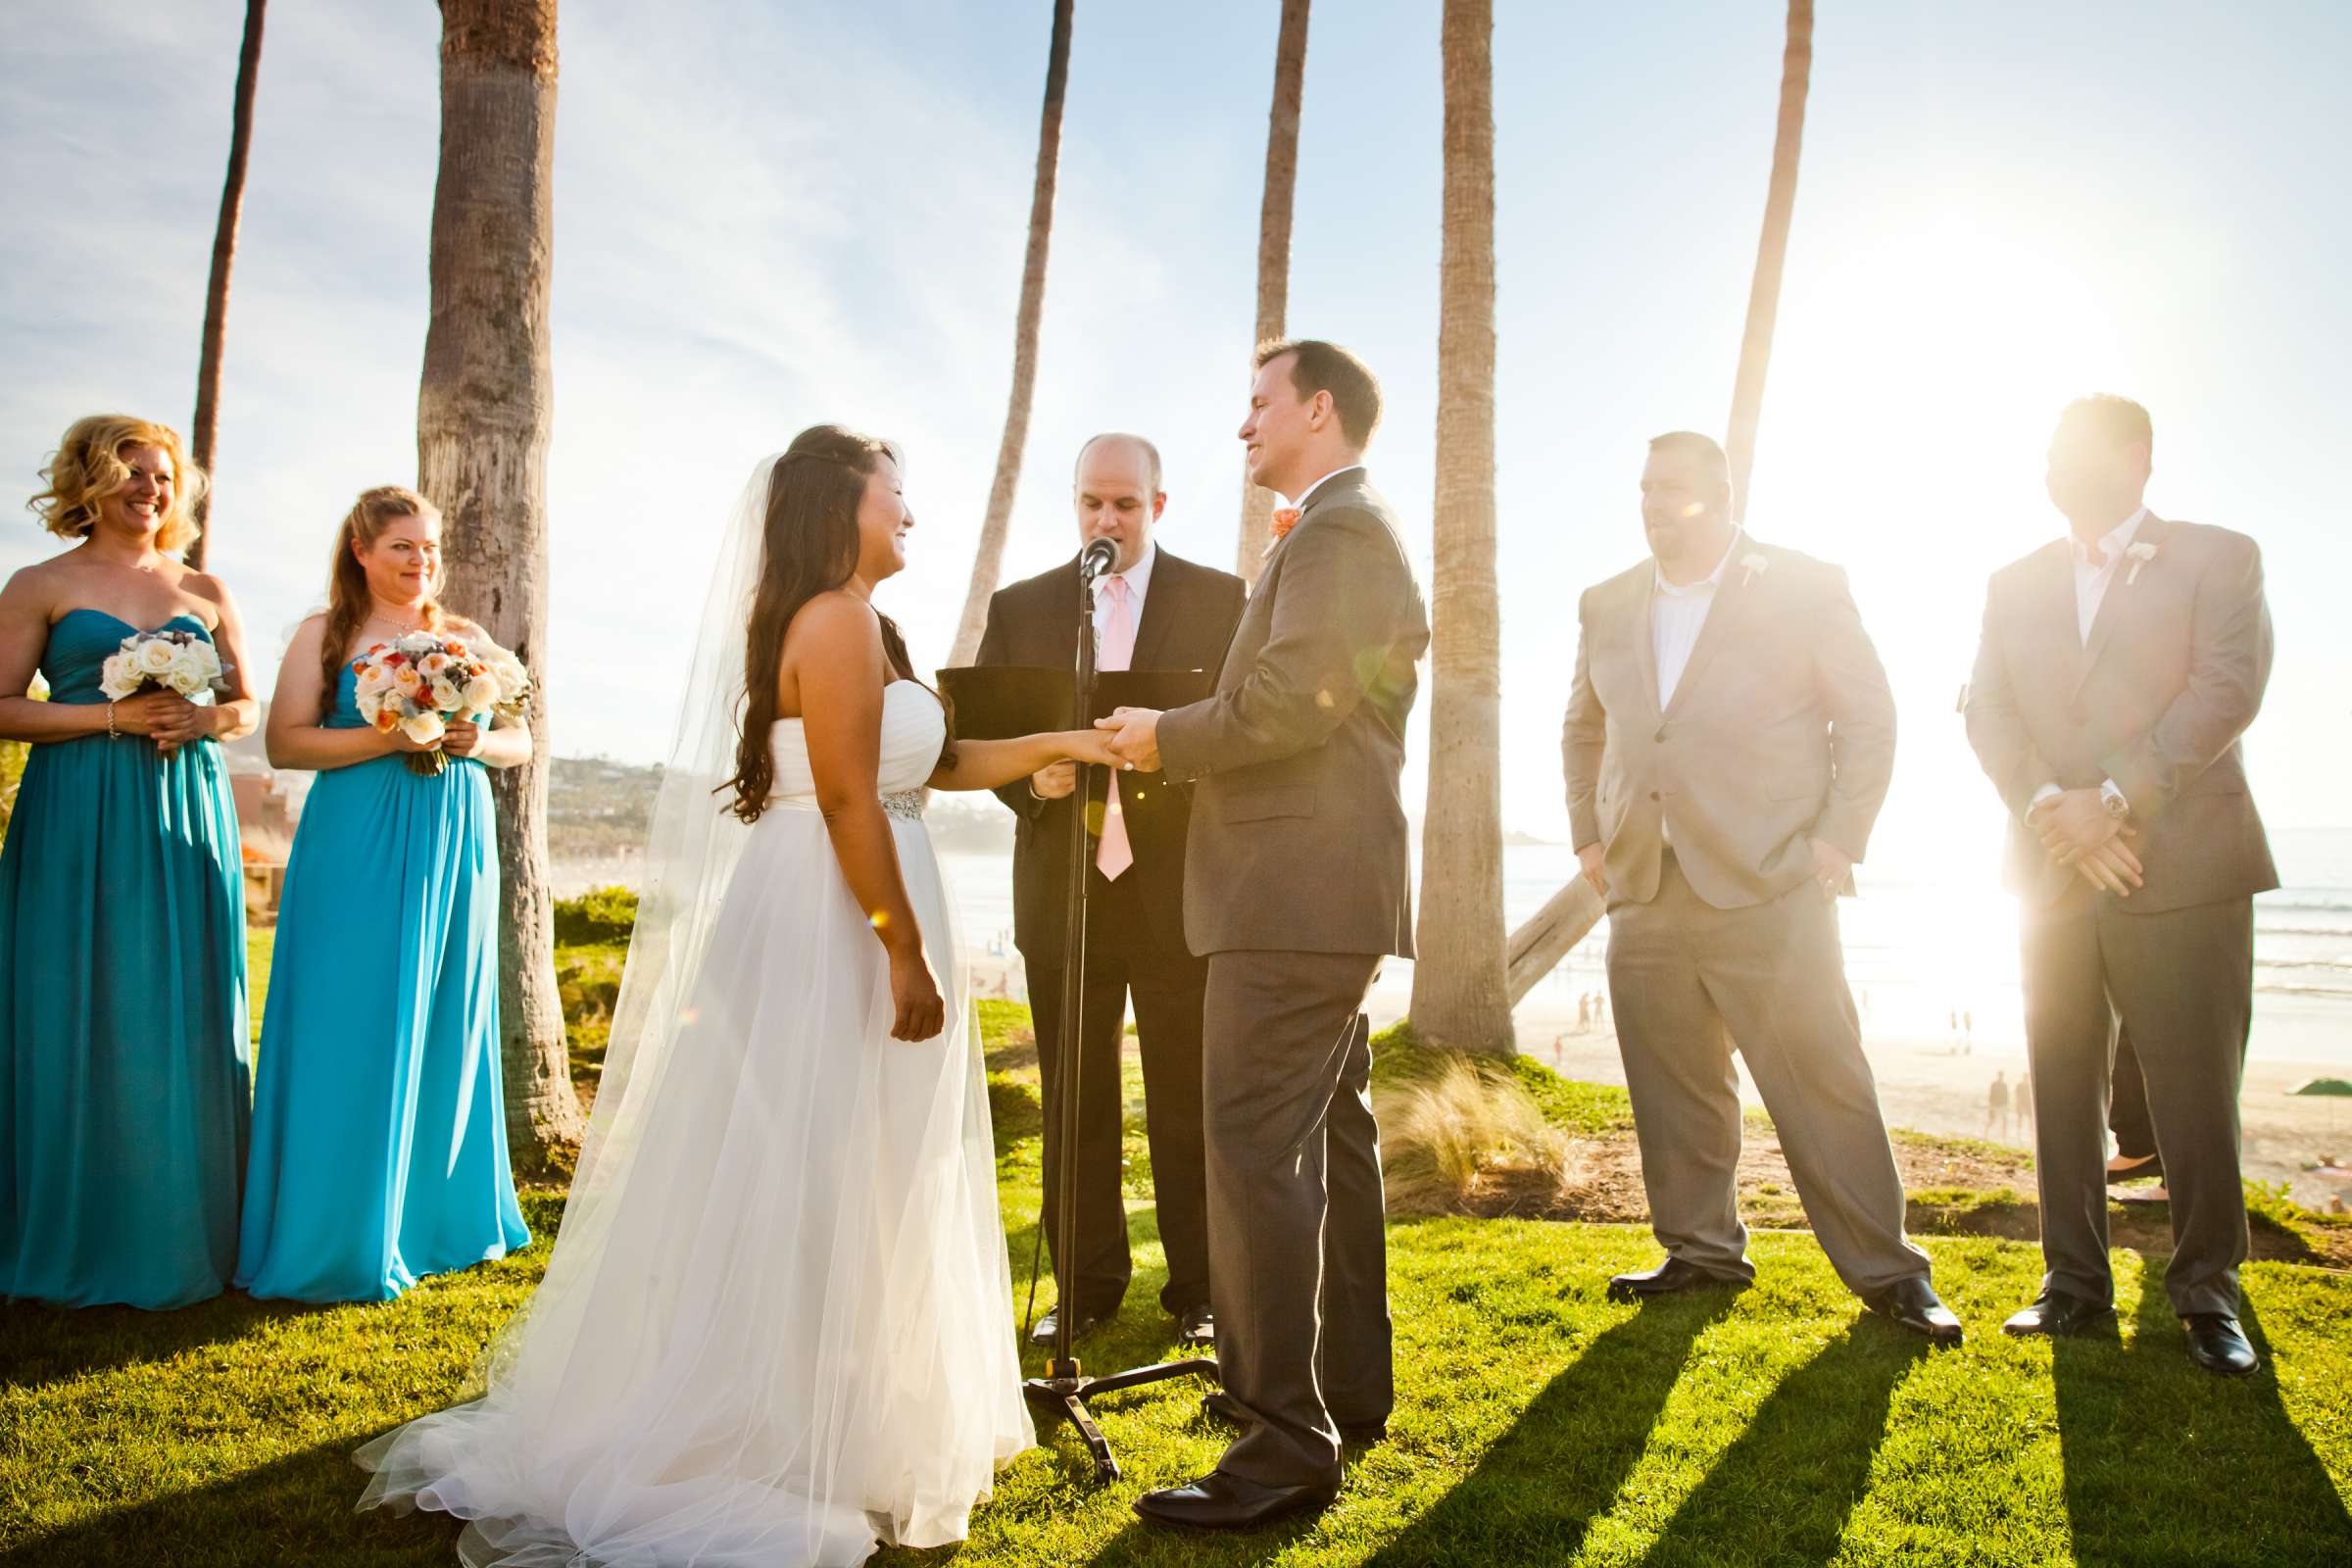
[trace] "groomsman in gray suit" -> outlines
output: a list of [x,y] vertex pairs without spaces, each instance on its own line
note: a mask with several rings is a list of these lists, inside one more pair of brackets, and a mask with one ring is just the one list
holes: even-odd
[[2252,897],[2279,883],[2248,785],[2238,739],[2256,717],[2272,665],[2273,642],[2257,544],[2236,531],[2160,518],[2144,507],[2153,434],[2147,411],[2123,397],[2093,396],[2064,410],[2048,454],[2046,488],[2070,531],[1993,575],[1965,712],[1970,740],[2008,810],[2006,880],[2023,897],[2022,977],[2036,1113],[2036,1160],[2046,1271],[2041,1297],[2004,1325],[2008,1333],[2068,1335],[2112,1316],[2103,1142],[2119,1026],[2135,1050],[2167,1185],[2175,1245],[2164,1284],[2197,1364],[2230,1377],[2254,1372],[2258,1361],[2239,1326],[2237,1271],[2250,1240],[2239,1171],[2238,1094],[2252,1012]]
[[1729,466],[1714,440],[1677,431],[1652,440],[1641,486],[1650,559],[1583,594],[1578,654],[1563,741],[1569,811],[1583,869],[1609,906],[1608,975],[1654,1232],[1669,1253],[1661,1266],[1613,1278],[1609,1294],[1625,1300],[1753,1279],[1735,1189],[1741,1117],[1730,1054],[1736,1046],[1770,1111],[1814,1232],[1845,1284],[1872,1309],[1941,1346],[1960,1342],[1963,1327],[1931,1288],[1929,1259],[1904,1235],[1904,1200],[1844,974],[1835,901],[1851,883],[1891,778],[1896,717],[1886,676],[1838,568],[1749,538],[1731,521]]
[[1137,769],[1158,768],[1194,789],[1183,914],[1190,947],[1208,960],[1203,1039],[1210,1278],[1222,1388],[1209,1408],[1245,1428],[1207,1477],[1139,1498],[1135,1511],[1152,1522],[1211,1529],[1245,1528],[1330,1502],[1342,1478],[1342,1444],[1378,1441],[1394,1399],[1381,1170],[1369,1091],[1369,1031],[1362,1004],[1385,956],[1413,954],[1407,828],[1399,792],[1406,723],[1430,628],[1394,514],[1361,465],[1382,409],[1378,383],[1359,359],[1327,341],[1301,340],[1262,345],[1242,436],[1252,479],[1293,499],[1295,526],[1273,542],[1227,652],[1214,697],[1165,713],[1120,709],[1114,747]]

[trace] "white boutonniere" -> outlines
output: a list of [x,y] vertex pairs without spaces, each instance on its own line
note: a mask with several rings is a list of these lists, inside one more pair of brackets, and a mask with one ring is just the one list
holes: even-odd
[[2143,541],[2134,543],[2128,548],[2126,555],[2132,565],[2127,577],[2127,587],[2133,585],[2142,567],[2155,559],[2158,553],[2158,545]]
[[1765,572],[1770,564],[1768,559],[1760,553],[1749,553],[1741,559],[1740,564],[1743,570],[1741,588],[1749,586],[1757,576]]

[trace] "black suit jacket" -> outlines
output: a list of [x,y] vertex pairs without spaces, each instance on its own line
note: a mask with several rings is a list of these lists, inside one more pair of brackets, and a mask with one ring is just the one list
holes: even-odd
[[2086,644],[2079,632],[2071,544],[2056,540],[1994,574],[1989,586],[1981,645],[1965,704],[1969,739],[2009,810],[2006,880],[2033,903],[2047,905],[2074,890],[2079,874],[2052,865],[2026,817],[2040,785],[2094,789],[2112,777],[2129,802],[2146,881],[2120,908],[2127,913],[2152,913],[2250,896],[2280,885],[2248,785],[2238,739],[2257,714],[2271,669],[2274,646],[2259,550],[2252,538],[2223,528],[2165,520],[2150,513],[2133,540],[2155,552],[2143,563],[2124,563],[2102,599]]
[[1430,642],[1427,612],[1391,510],[1358,466],[1334,475],[1313,492],[1297,526],[1275,545],[1236,630],[1213,699],[1166,712],[1157,725],[1160,753],[1169,777],[1195,784],[1194,816],[1186,879],[1186,928],[1195,954],[1239,951],[1413,955],[1408,837],[1399,789],[1406,722],[1417,689],[1416,665]]
[[[1217,670],[1248,594],[1240,577],[1184,560],[1157,547],[1131,665],[1134,670]],[[1190,802],[1163,774],[1122,773],[1122,800],[1162,798],[1127,816],[1135,864],[1121,877],[1123,908],[1141,907],[1144,930],[1118,933],[1127,945],[1185,952],[1183,894]],[[1015,944],[1032,962],[1057,966],[1063,961],[1071,800],[1041,802],[1023,779],[995,793],[1018,817],[1014,857]],[[994,596],[975,664],[1074,668],[1081,601],[1076,557],[1052,570],[1002,588]],[[1105,776],[1099,772],[1092,799],[1103,800]]]

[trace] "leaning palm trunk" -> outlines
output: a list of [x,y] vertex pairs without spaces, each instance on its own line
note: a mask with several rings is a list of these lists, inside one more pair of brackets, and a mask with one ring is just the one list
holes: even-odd
[[[552,253],[552,151],[557,79],[556,0],[442,0],[441,138],[429,259],[430,314],[418,406],[419,489],[444,509],[447,598],[536,672],[547,668],[547,544],[546,463],[551,427],[549,307]],[[548,720],[542,680],[528,712],[534,751],[529,764],[493,772],[501,861],[500,1013],[509,1142],[518,1166],[535,1167],[581,1133],[584,1121],[571,1086],[553,953],[553,915],[546,843]]]
[[[1262,198],[1257,271],[1255,345],[1285,336],[1298,154],[1310,0],[1284,0],[1280,20]],[[1274,492],[1254,484],[1245,471],[1237,555],[1237,572],[1253,586],[1269,542]]]
[[[193,462],[208,473],[214,470],[225,312],[240,218],[251,135],[255,85],[263,38],[266,0],[248,0],[233,97],[231,142],[216,228],[203,325],[196,400],[191,432]],[[185,555],[188,565],[202,570],[209,553],[211,491],[200,493],[193,512],[198,530]]]
[[1746,517],[1752,466],[1792,214],[1812,53],[1813,0],[1789,0],[1781,97],[1767,202],[1754,271],[1726,442],[1733,488],[1735,519]]
[[1445,154],[1434,537],[1431,756],[1411,1018],[1422,1038],[1457,1050],[1508,1054],[1514,1043],[1506,982],[1499,764],[1499,647],[1494,483],[1495,272],[1491,0],[1446,0],[1442,29]]
[[976,653],[986,627],[988,606],[998,584],[1022,463],[1033,398],[1039,332],[1057,172],[1059,138],[1066,82],[1074,0],[1055,0],[1026,252],[1018,304],[1012,383],[997,465],[966,601],[949,662],[967,665]]

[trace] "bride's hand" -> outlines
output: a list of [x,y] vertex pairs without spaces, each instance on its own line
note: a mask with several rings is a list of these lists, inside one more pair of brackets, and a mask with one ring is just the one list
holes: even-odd
[[915,1042],[933,1039],[944,1030],[944,1004],[935,979],[919,946],[903,954],[894,952],[891,956],[891,985],[896,1016],[891,1033],[894,1039]]
[[1105,766],[1118,771],[1128,765],[1113,750],[1114,731],[1103,730],[1069,731],[1060,737],[1062,749],[1069,759],[1079,763]]

